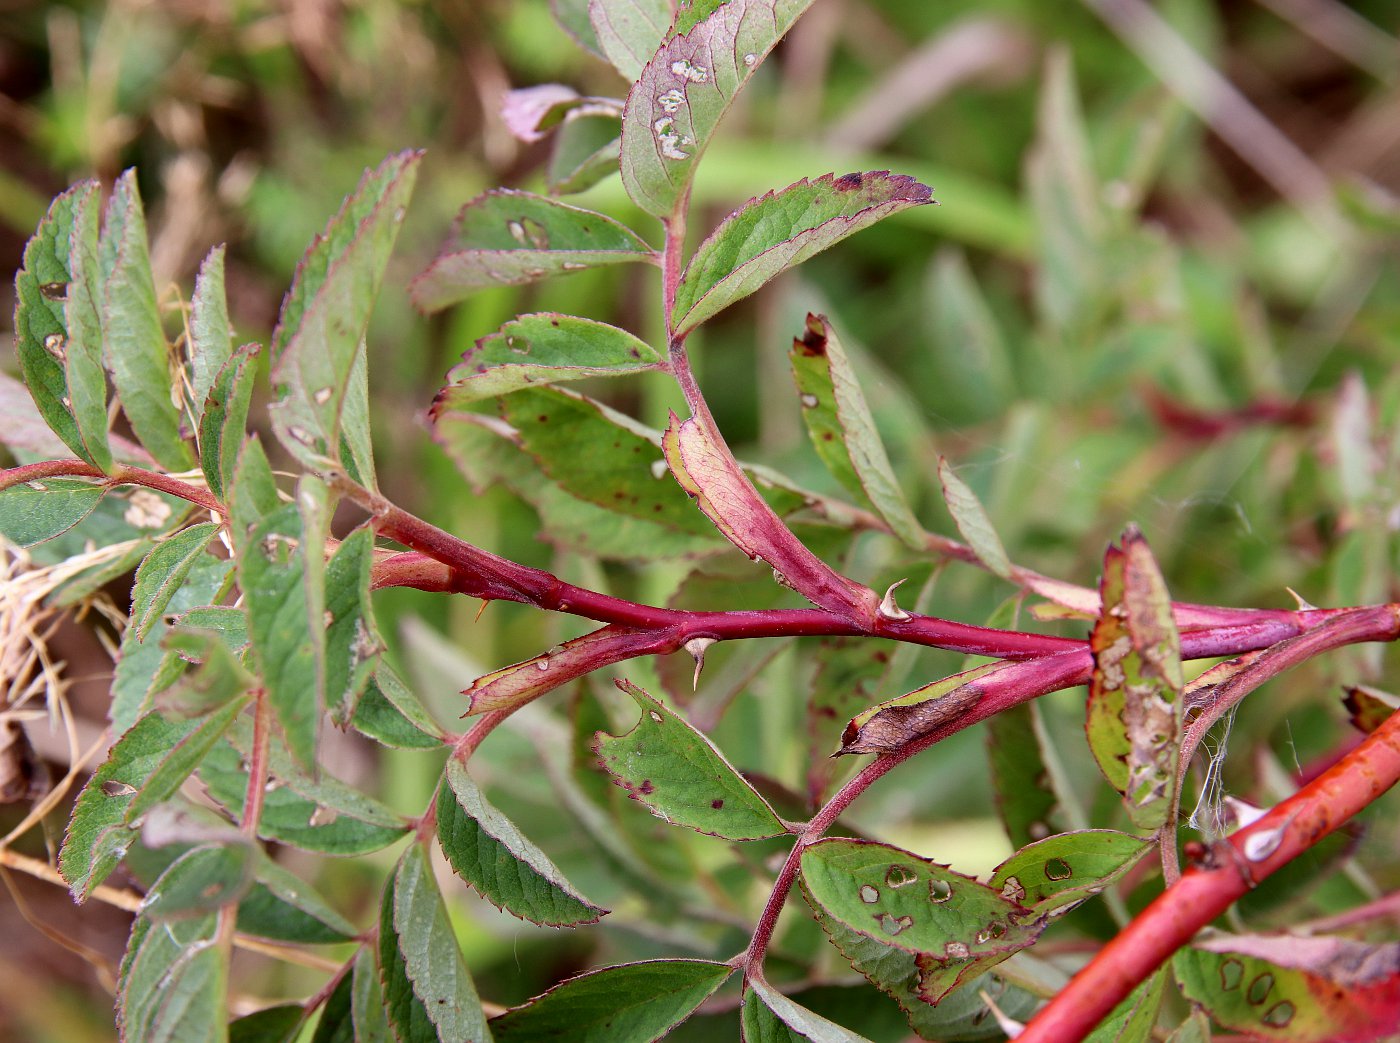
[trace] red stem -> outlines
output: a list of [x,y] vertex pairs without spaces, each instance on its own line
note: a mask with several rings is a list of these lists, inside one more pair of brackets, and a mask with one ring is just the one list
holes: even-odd
[[0,470],[0,491],[21,483],[62,476],[101,478],[107,486],[130,484],[143,486],[181,498],[221,515],[226,511],[223,504],[207,490],[172,478],[166,475],[132,466],[116,465],[109,474],[88,463],[77,460],[50,460]]
[[1359,746],[1322,775],[1254,823],[1223,840],[1211,850],[1208,865],[1188,868],[1179,881],[1154,900],[1126,929],[1106,945],[1032,1021],[1018,1038],[1018,1043],[1069,1043],[1083,1038],[1137,986],[1203,928],[1264,879],[1330,834],[1400,781],[1400,715],[1393,714]]

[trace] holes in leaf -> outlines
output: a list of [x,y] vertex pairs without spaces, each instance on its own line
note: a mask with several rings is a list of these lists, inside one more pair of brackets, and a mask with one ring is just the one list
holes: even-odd
[[1219,970],[1222,989],[1228,991],[1239,988],[1243,978],[1244,966],[1240,961],[1233,959],[1227,959],[1221,965]]
[[1262,1004],[1267,998],[1274,984],[1274,978],[1272,974],[1265,972],[1254,979],[1249,985],[1246,995],[1248,1002],[1254,1005]]
[[57,301],[62,301],[67,299],[68,291],[68,283],[64,282],[48,282],[40,285],[39,289],[41,296],[48,300]]
[[1006,925],[1000,921],[994,920],[987,924],[987,926],[977,933],[977,940],[980,945],[1000,938],[1004,936],[1006,932]]
[[1261,1018],[1262,1023],[1269,1026],[1282,1028],[1290,1024],[1296,1012],[1295,1006],[1289,1001],[1285,1000],[1270,1008]]
[[969,946],[965,943],[958,941],[950,941],[945,944],[945,957],[951,959],[963,959],[967,958],[971,955]]
[[911,916],[906,915],[898,917],[885,913],[878,916],[877,921],[884,930],[893,937],[912,927],[914,922]]
[[1072,876],[1073,872],[1067,861],[1061,858],[1054,858],[1047,861],[1044,867],[1045,875],[1048,880],[1059,881],[1066,880]]
[[1002,897],[1019,905],[1023,902],[1027,894],[1026,889],[1016,876],[1007,877],[1001,893]]
[[934,879],[929,880],[929,893],[930,901],[937,903],[943,903],[948,901],[952,895],[952,888],[950,884],[945,881]]
[[862,901],[868,904],[874,904],[879,900],[880,894],[878,889],[872,885],[866,884],[859,887],[859,895]]
[[917,881],[917,875],[910,867],[900,864],[892,864],[886,873],[885,882],[892,888],[900,888]]

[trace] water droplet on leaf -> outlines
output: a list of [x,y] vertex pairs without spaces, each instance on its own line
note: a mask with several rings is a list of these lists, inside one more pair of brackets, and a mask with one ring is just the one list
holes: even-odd
[[659,725],[663,722],[662,715],[655,711],[649,711],[649,715],[653,722]]
[[815,394],[805,393],[800,396],[801,405],[806,408],[816,408],[819,404],[819,399]]
[[314,402],[318,405],[324,405],[329,401],[332,396],[333,392],[330,387],[325,387],[316,391],[313,396]]
[[743,61],[746,67],[753,68],[757,63],[758,59],[755,53],[750,52],[743,55]]

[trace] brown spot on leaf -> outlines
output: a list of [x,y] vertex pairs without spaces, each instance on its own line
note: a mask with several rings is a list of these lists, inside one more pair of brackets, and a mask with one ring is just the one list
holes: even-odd
[[638,792],[644,795],[648,795],[655,791],[655,787],[650,779],[645,779],[637,788],[637,792]]
[[712,800],[711,805],[712,809],[718,810],[722,808],[724,804],[724,799],[716,799]]
[[834,188],[838,191],[851,191],[860,188],[863,182],[863,175],[858,172],[851,172],[835,179],[834,184]]

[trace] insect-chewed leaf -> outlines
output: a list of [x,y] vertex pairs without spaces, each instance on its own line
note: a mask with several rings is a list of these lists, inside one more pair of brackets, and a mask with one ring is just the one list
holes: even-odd
[[468,714],[476,714],[520,706],[572,680],[605,666],[651,652],[658,652],[666,647],[666,640],[650,630],[639,630],[610,625],[559,645],[535,657],[479,677],[463,692],[470,699]]
[[729,0],[683,34],[668,39],[646,64],[628,96],[623,118],[621,168],[626,191],[640,207],[657,217],[667,217],[685,195],[693,179],[695,167],[725,111],[765,57],[813,0]]
[[1121,548],[1109,547],[1100,581],[1103,610],[1090,638],[1095,661],[1088,702],[1086,728],[1092,751],[1104,776],[1121,793],[1134,824],[1145,830],[1156,829],[1169,819],[1174,797],[1182,703],[1178,696],[1183,684],[1180,662],[1179,638],[1165,584],[1144,539],[1134,527],[1125,532]]
[[[409,825],[390,809],[323,771],[315,780],[300,772],[280,744],[273,742],[270,753],[271,783],[264,799],[264,810],[259,822],[260,837],[280,841],[302,849],[336,855],[357,855],[379,850],[403,836]],[[234,815],[241,815],[248,782],[241,751],[249,749],[249,728],[239,726],[230,737],[233,744],[219,743],[208,753],[198,771],[210,795]]]
[[930,188],[908,176],[877,172],[825,175],[812,182],[804,180],[751,201],[732,213],[698,248],[683,273],[676,291],[672,322],[677,335],[681,336],[743,297],[748,296],[777,275],[860,230],[900,210],[932,202]]
[[107,207],[99,250],[103,269],[102,296],[99,310],[104,353],[122,408],[140,441],[160,464],[171,471],[185,470],[194,460],[180,433],[180,414],[172,399],[169,347],[163,332],[148,251],[145,219],[134,170],[128,170],[117,180]]
[[218,526],[212,523],[202,523],[185,529],[157,545],[143,561],[136,574],[132,595],[131,623],[138,641],[143,640],[168,605],[175,592],[180,588],[218,530]]
[[148,891],[141,905],[141,914],[159,922],[207,914],[241,898],[253,884],[256,861],[255,849],[248,843],[201,844],[183,853],[166,869]]
[[750,978],[741,1014],[743,1043],[845,1043],[870,1043],[867,1039],[802,1007],[757,978]]
[[1086,830],[1044,838],[1019,850],[996,868],[987,886],[999,891],[1007,899],[1041,914],[1063,911],[1098,893],[1129,870],[1150,850],[1152,845],[1133,835],[1110,830]]
[[234,471],[245,436],[245,426],[258,369],[257,363],[262,347],[255,343],[242,346],[224,362],[213,378],[209,392],[200,402],[201,414],[199,433],[201,465],[211,492],[220,499],[226,499],[232,487]]
[[588,15],[596,38],[606,58],[629,82],[637,79],[671,27],[673,12],[671,0],[588,0]]
[[924,532],[901,492],[850,360],[826,317],[808,314],[804,334],[794,340],[790,358],[802,408],[802,415],[814,447],[833,475],[853,493],[868,500],[906,544],[917,551],[925,548]]
[[486,899],[522,919],[549,926],[574,926],[595,922],[608,911],[583,898],[540,849],[527,839],[509,819],[487,801],[460,759],[449,759],[437,802],[437,833],[444,854],[454,869]]
[[331,943],[345,941],[355,936],[356,928],[330,905],[308,883],[265,856],[259,856],[254,864],[254,880],[249,891],[238,905],[237,928],[242,933],[270,939],[298,943]]
[[437,311],[485,287],[528,283],[546,276],[611,264],[656,260],[655,252],[633,231],[601,214],[560,203],[555,200],[515,190],[491,190],[467,204],[459,214],[454,234],[430,266],[411,283],[410,291],[416,306],[425,311]]
[[968,542],[979,560],[993,573],[1003,578],[1011,578],[1012,565],[985,509],[970,487],[959,478],[944,458],[939,457],[938,472],[945,502],[959,531]]
[[820,926],[843,957],[860,973],[899,1004],[915,1031],[925,1039],[955,1039],[982,1038],[978,1028],[988,1019],[989,1010],[981,996],[984,991],[1008,1017],[1025,1018],[1039,1003],[1036,997],[1020,989],[1008,986],[999,977],[985,974],[964,982],[958,991],[944,996],[935,1007],[920,992],[922,969],[915,954],[852,930],[824,910],[810,894],[805,882],[799,881],[803,894]]
[[604,968],[575,977],[492,1020],[491,1027],[498,1043],[524,1043],[538,1039],[565,1038],[581,1043],[642,1043],[660,1038],[685,1019],[732,975],[734,969],[728,964],[688,959],[646,961]]
[[682,423],[672,412],[662,448],[674,477],[725,537],[751,558],[761,558],[773,567],[779,579],[818,606],[843,615],[869,616],[874,611],[874,593],[835,572],[798,540],[755,489],[730,456],[715,445],[704,428],[692,417]]
[[447,733],[402,679],[381,659],[366,685],[364,693],[356,705],[351,727],[388,747],[412,749],[434,749],[449,740]]
[[980,701],[985,693],[980,681],[988,676],[1008,668],[1012,664],[1004,663],[986,664],[935,682],[866,710],[851,720],[842,736],[841,753],[871,753],[894,748],[951,720]]
[[132,824],[142,813],[171,797],[205,757],[245,704],[234,702],[200,721],[170,721],[155,713],[147,714],[122,736],[83,789],[76,802],[59,859],[59,870],[79,901],[85,900],[93,887],[107,877],[125,855],[137,834]]
[[229,318],[225,284],[225,247],[221,245],[212,249],[202,264],[196,278],[189,321],[190,333],[187,352],[190,364],[192,403],[196,427],[201,427],[207,399],[219,374],[233,353],[232,331]]
[[980,882],[901,849],[866,841],[830,839],[815,843],[803,852],[800,869],[806,893],[821,909],[853,931],[892,946],[939,961],[964,961],[971,958],[1010,953],[1035,941],[1045,922],[1034,912]]
[[379,949],[385,1008],[400,1040],[434,1040],[451,1043],[489,1043],[492,1037],[471,977],[464,963],[424,846],[412,843],[405,852],[385,890],[381,907]]
[[1400,710],[1400,697],[1369,686],[1358,685],[1347,687],[1344,702],[1352,725],[1361,731],[1367,733],[1373,732],[1393,714]]
[[449,382],[434,402],[434,412],[460,409],[476,401],[539,384],[553,384],[600,376],[619,376],[665,367],[665,361],[651,346],[619,328],[588,319],[553,313],[521,315],[503,325],[499,331],[477,341],[448,375]]
[[1400,944],[1369,944],[1349,939],[1320,936],[1309,937],[1283,934],[1270,936],[1215,936],[1178,951],[1173,961],[1173,970],[1185,996],[1204,1007],[1218,1025],[1253,1036],[1287,1041],[1321,1041],[1347,1039],[1381,1039],[1400,1031]]
[[1146,1043],[1151,1040],[1164,993],[1167,976],[1165,968],[1161,968],[1140,984],[1085,1038],[1085,1043]]
[[771,807],[738,773],[708,739],[651,696],[625,680],[617,685],[635,699],[643,712],[635,729],[620,737],[598,734],[595,747],[601,764],[631,796],[668,821],[729,840],[749,840],[777,836],[788,831]]
[[217,918],[211,915],[175,923],[156,923],[143,916],[135,921],[121,965],[118,982],[117,1015],[121,1038],[125,1042],[217,1040],[225,1035],[227,1022],[226,995],[228,972],[228,948],[216,943]]
[[97,252],[100,196],[97,182],[87,180],[56,198],[25,248],[23,266],[16,276],[16,345],[22,376],[45,423],[76,455],[105,471],[111,468],[112,456],[108,441],[107,382],[101,359],[101,329],[97,306],[100,290]]
[[618,172],[621,122],[619,117],[608,115],[579,114],[567,120],[557,131],[546,173],[546,184],[551,195],[567,195],[582,192]]
[[89,516],[107,491],[107,486],[76,479],[46,479],[41,481],[22,482],[0,490],[0,536],[20,547],[32,547],[62,534]]
[[272,378],[276,400],[269,409],[277,436],[292,455],[311,470],[346,470],[363,485],[375,484],[369,425],[367,368],[364,338],[370,315],[415,183],[420,152],[406,151],[386,159],[378,168],[365,174],[357,190],[303,257],[274,333]]

